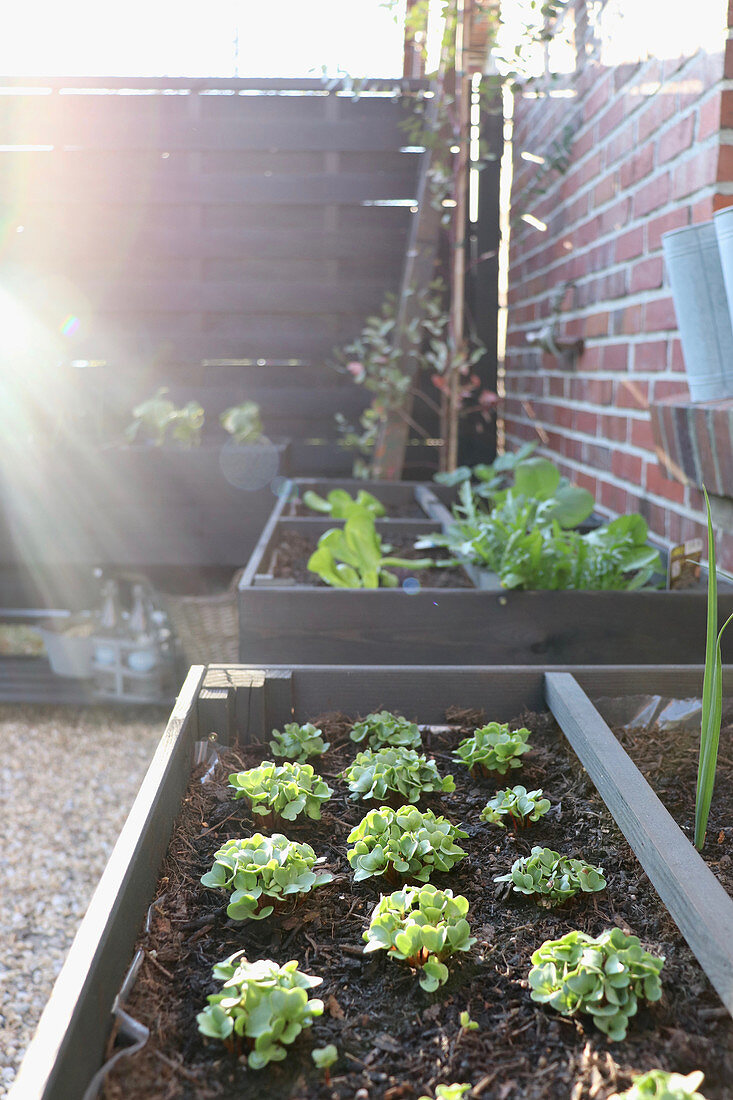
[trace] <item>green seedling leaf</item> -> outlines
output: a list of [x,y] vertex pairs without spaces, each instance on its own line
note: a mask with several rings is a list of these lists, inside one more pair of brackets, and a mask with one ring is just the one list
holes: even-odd
[[249,963],[240,951],[214,967],[214,977],[225,982],[223,992],[208,996],[208,1005],[197,1017],[198,1027],[202,1034],[212,1038],[227,1039],[234,1033],[255,1041],[248,1058],[250,1069],[262,1069],[270,1062],[283,1060],[288,1052],[284,1049],[323,1012],[323,1002],[317,998],[309,999],[308,991],[322,982],[322,978],[299,972],[296,960],[281,966],[269,959]]
[[[614,1042],[625,1038],[629,1019],[636,1014],[638,999],[655,1000],[661,993],[659,976],[665,960],[642,949],[637,937],[625,935],[621,929],[613,928],[595,938],[576,930],[557,940],[544,942],[532,955],[532,968],[529,973],[530,996],[535,1001],[548,1004],[563,1015],[572,1015],[578,1012],[589,1013],[598,1028]],[[609,964],[614,977],[606,978],[606,968]],[[645,986],[650,990],[652,997],[647,996]]]

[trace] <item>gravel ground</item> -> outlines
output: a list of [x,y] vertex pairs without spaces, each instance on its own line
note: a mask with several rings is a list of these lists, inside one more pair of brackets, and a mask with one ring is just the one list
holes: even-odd
[[111,709],[0,705],[0,844],[2,875],[0,910],[0,1097],[5,1096],[100,876],[166,723],[166,712],[161,709],[137,709],[126,712]]

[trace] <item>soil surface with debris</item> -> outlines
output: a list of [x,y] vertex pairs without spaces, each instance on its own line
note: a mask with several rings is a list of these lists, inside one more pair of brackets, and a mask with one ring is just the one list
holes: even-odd
[[[272,563],[265,563],[275,577],[292,579],[295,584],[319,587],[329,587],[314,573],[308,570],[307,563],[317,544],[317,539],[292,531],[284,531],[273,555]],[[399,584],[409,578],[417,578],[421,588],[472,588],[473,584],[465,572],[459,566],[413,569],[388,566],[388,571],[397,576]],[[436,560],[447,560],[444,552],[439,549],[415,550],[414,543],[418,536],[389,537],[389,555],[409,559],[432,558]]]
[[[266,744],[229,752],[207,783],[192,779],[159,883],[151,930],[141,941],[147,954],[126,1010],[151,1027],[151,1037],[144,1051],[116,1065],[105,1088],[106,1100],[129,1098],[355,1100],[415,1100],[441,1083],[470,1082],[471,1096],[494,1100],[601,1100],[630,1085],[633,1075],[658,1067],[685,1073],[703,1068],[707,1100],[730,1099],[733,1076],[733,1024],[555,723],[548,716],[520,716],[534,732],[523,767],[496,779],[473,778],[450,755],[460,737],[473,732],[480,715],[452,715],[462,725],[446,733],[425,733],[425,746],[443,774],[455,775],[456,792],[426,797],[421,803],[464,827],[470,836],[460,844],[469,854],[448,874],[433,875],[435,885],[466,895],[470,904],[468,918],[477,941],[470,953],[449,959],[450,981],[433,995],[423,992],[412,969],[380,952],[364,956],[362,935],[385,884],[380,876],[355,884],[346,856],[348,833],[372,804],[351,801],[340,774],[359,750],[348,738],[350,722],[338,714],[315,719],[332,747],[312,764],[335,790],[319,822],[300,819],[279,829],[291,839],[309,842],[336,878],[263,922],[228,920],[224,894],[199,884],[225,840],[263,830],[245,801],[231,801],[228,772],[251,767],[270,755]],[[530,999],[527,980],[532,952],[545,940],[557,938],[576,928],[596,936],[613,925],[638,936],[649,951],[665,956],[662,1001],[640,1008],[623,1043],[610,1043],[587,1017],[566,1018]],[[301,969],[324,979],[314,993],[325,1001],[325,1014],[299,1036],[284,1061],[255,1072],[221,1045],[198,1034],[196,1015],[221,985],[211,978],[212,964],[243,948],[249,959],[298,960]],[[549,911],[493,882],[536,843],[604,867],[608,888]],[[553,806],[545,818],[517,834],[480,822],[480,810],[497,789],[516,784],[543,789]],[[733,769],[724,764],[711,827],[733,820]],[[328,1083],[313,1066],[310,1051],[329,1043],[337,1045],[339,1056]],[[713,855],[726,887],[733,890],[729,867],[729,834],[721,824],[723,839]],[[459,1015],[465,1009],[480,1028],[462,1032]]]
[[31,1038],[55,980],[166,724],[166,712],[158,708],[119,709],[7,705],[0,706],[0,848],[2,868],[0,899],[0,1098],[12,1084],[23,1052]]

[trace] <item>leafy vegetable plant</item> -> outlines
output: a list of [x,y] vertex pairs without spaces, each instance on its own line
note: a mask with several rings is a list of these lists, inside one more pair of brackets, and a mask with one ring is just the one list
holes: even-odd
[[321,729],[316,728],[312,723],[306,723],[302,725],[295,723],[287,723],[282,732],[276,729],[272,731],[272,739],[269,744],[274,756],[279,757],[284,757],[290,760],[302,763],[306,761],[308,757],[322,754],[330,747],[330,743],[324,742]]
[[428,568],[434,564],[433,559],[406,559],[387,556],[381,539],[376,530],[374,518],[363,510],[347,519],[343,527],[330,529],[319,538],[317,548],[310,557],[307,566],[310,571],[315,573],[329,586],[344,588],[358,588],[397,587],[398,578],[388,567],[407,568],[413,570]]
[[246,798],[251,802],[253,813],[264,815],[271,813],[291,821],[304,811],[310,819],[320,820],[321,804],[329,800],[333,791],[320,776],[315,775],[312,765],[286,762],[281,765],[265,761],[257,767],[243,772],[229,774],[229,784],[235,789],[234,799]]
[[313,490],[307,490],[303,496],[303,504],[312,509],[321,513],[330,515],[334,519],[349,519],[352,515],[366,512],[376,518],[384,516],[386,511],[385,507],[375,496],[364,490],[359,490],[355,498],[344,489],[332,489],[325,499]]
[[[450,1084],[438,1084],[435,1091],[435,1100],[463,1100],[471,1090],[471,1085],[466,1083],[454,1083]],[[426,1095],[419,1098],[419,1100],[432,1100]]]
[[697,1090],[705,1075],[700,1071],[695,1071],[687,1075],[655,1069],[635,1078],[630,1088],[622,1093],[616,1093],[608,1100],[705,1100],[704,1096]]
[[396,810],[386,807],[370,811],[350,833],[347,839],[352,846],[346,854],[355,874],[355,881],[382,874],[393,881],[402,877],[427,882],[433,871],[448,871],[467,854],[455,841],[469,835],[441,816],[437,816],[430,810],[422,812],[412,806],[407,805]]
[[492,722],[476,730],[472,736],[461,741],[454,752],[454,758],[457,762],[464,763],[473,775],[477,766],[485,775],[494,770],[503,776],[508,771],[522,766],[521,756],[531,750],[528,741],[530,730],[524,727],[510,731],[508,724]]
[[324,1006],[320,998],[309,999],[308,991],[321,983],[323,979],[300,972],[296,961],[290,961],[281,966],[269,959],[248,962],[239,951],[213,967],[213,976],[224,983],[222,991],[207,998],[209,1004],[197,1017],[199,1030],[206,1036],[226,1041],[233,1037],[244,1037],[250,1041],[249,1067],[259,1070],[271,1062],[284,1060],[287,1053],[285,1047],[293,1042],[304,1028],[311,1026],[314,1018],[322,1015]]
[[204,886],[233,891],[226,915],[235,920],[264,919],[272,913],[275,905],[288,895],[308,893],[311,889],[334,880],[330,872],[314,873],[313,867],[321,862],[310,845],[290,841],[282,834],[276,833],[268,837],[257,832],[249,838],[229,840],[216,852],[214,866],[200,880]]
[[581,589],[586,590],[635,590],[649,583],[662,568],[658,552],[647,544],[648,527],[640,515],[624,515],[585,534],[572,529],[592,511],[593,500],[585,491],[569,485],[561,485],[548,497],[530,495],[543,477],[536,475],[545,459],[531,459],[516,468],[515,486],[508,490],[491,491],[491,512],[487,510],[467,481],[459,486],[459,504],[454,507],[455,522],[443,533],[424,536],[415,543],[418,549],[439,546],[446,548],[457,560],[485,568],[498,575],[504,588],[529,590]]
[[142,402],[133,409],[133,420],[125,430],[125,436],[132,443],[141,431],[157,446],[162,446],[169,432],[173,439],[185,446],[199,445],[204,422],[204,411],[199,402],[191,401],[181,408],[177,408],[172,401],[165,396],[168,392],[167,387],[160,387],[156,394]]
[[257,443],[263,439],[263,429],[259,405],[252,401],[246,401],[238,405],[227,408],[220,416],[220,422],[222,426],[232,437],[235,443],[241,445]]
[[369,928],[362,936],[366,942],[365,953],[386,949],[392,958],[404,960],[410,965],[421,970],[420,986],[428,992],[433,992],[448,979],[449,971],[442,960],[459,951],[468,951],[476,940],[470,934],[470,927],[466,917],[469,902],[461,895],[454,896],[451,890],[442,891],[427,883],[420,887],[408,887],[381,898],[372,913]]
[[369,749],[358,754],[355,760],[345,773],[352,799],[386,801],[398,794],[404,802],[417,803],[422,794],[432,792],[450,792],[456,789],[452,776],[441,778],[434,760],[427,758],[411,749],[389,746],[378,750]]
[[707,492],[703,486],[706,500],[708,535],[707,635],[702,699],[701,736],[696,795],[694,845],[699,850],[703,850],[717,767],[718,750],[722,717],[722,669],[721,638],[733,615],[728,618],[719,631],[717,627],[717,583],[715,542],[709,501]]
[[385,746],[401,746],[418,750],[422,745],[421,736],[417,725],[398,715],[382,709],[382,711],[369,714],[362,720],[354,724],[350,734],[351,740],[359,744],[366,739],[370,748],[379,749]]
[[591,1014],[597,1027],[613,1041],[623,1040],[626,1036],[629,1018],[637,1012],[638,1000],[656,1001],[662,996],[659,976],[665,960],[643,949],[637,936],[627,936],[617,927],[594,938],[576,929],[558,940],[544,942],[533,954],[529,980],[532,999],[540,1003],[546,1003],[564,1015],[572,1015],[578,1012]]
[[537,896],[538,905],[548,907],[559,905],[580,892],[591,893],[605,889],[606,883],[602,869],[588,864],[581,860],[565,857],[550,849],[535,845],[528,856],[520,857],[513,864],[509,874],[495,877],[494,882],[511,882],[514,892]]
[[481,812],[481,820],[506,828],[505,818],[509,818],[515,831],[519,827],[523,827],[530,822],[535,822],[550,810],[550,801],[544,797],[541,789],[529,791],[523,786],[519,785],[499,792],[489,801]]

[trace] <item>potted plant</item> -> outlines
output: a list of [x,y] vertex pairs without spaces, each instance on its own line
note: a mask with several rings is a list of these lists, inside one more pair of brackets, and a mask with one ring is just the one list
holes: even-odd
[[[437,1097],[440,1081],[480,1085],[488,1072],[497,1087],[526,1073],[537,1100],[586,1083],[583,1052],[598,1096],[631,1084],[635,1074],[664,1060],[683,1073],[706,1071],[712,1100],[726,1095],[730,1025],[653,893],[657,890],[729,1011],[733,1011],[733,901],[663,807],[604,722],[587,695],[699,693],[702,668],[467,669],[311,668],[255,670],[235,666],[192,670],[18,1076],[12,1100],[81,1096],[101,1067],[113,1016],[133,1046],[110,1048],[111,1062],[130,1067],[111,1087],[151,1095],[150,1072],[159,1093],[162,1079],[227,1084],[243,1096],[320,1096],[319,1051],[336,1046],[333,1090],[350,1097],[375,1073],[382,1088],[401,1075]],[[481,718],[475,708],[513,731],[520,709],[532,727],[521,767],[556,806],[525,826],[534,839],[517,847],[513,831],[481,819],[481,805],[505,777],[477,780],[454,758],[455,785],[401,810],[368,810],[350,797],[339,770],[356,752],[342,714],[363,715],[387,727],[378,706],[417,718],[424,741],[443,766]],[[271,842],[253,836],[245,845],[250,886],[242,881],[241,902],[229,892],[241,845],[221,842],[256,823],[246,799],[230,802],[225,791],[250,789],[246,769],[268,755],[271,730],[337,709],[340,713],[319,723],[330,747],[315,759],[323,787],[318,815],[289,814],[297,871],[277,873],[273,914],[259,918],[255,910],[256,850]],[[306,1036],[293,1029],[272,1061],[272,1025],[246,1033],[245,976],[238,967],[243,946],[249,957],[299,969],[316,992]],[[599,989],[597,967],[553,993],[558,949],[575,965],[589,941],[619,979]],[[269,1036],[260,1043],[237,1040],[214,1007],[242,1009],[242,1036]],[[386,859],[417,879],[416,888],[385,885]],[[542,870],[572,856],[556,898]],[[175,828],[176,848],[186,852],[186,871],[173,861],[158,870]],[[292,903],[280,904],[282,883],[305,874]],[[217,773],[211,764],[212,728],[226,757]],[[541,855],[527,872],[514,866],[532,844]],[[652,890],[617,832],[614,818],[653,884]],[[536,1076],[535,1034],[545,1052],[544,1073]],[[560,726],[527,715],[548,705]],[[176,822],[183,797],[201,807]],[[150,914],[132,967],[123,983],[146,912]],[[376,826],[386,840],[369,850],[368,832]],[[156,1029],[145,1055],[148,1027],[134,1018],[137,1011]],[[430,852],[444,852],[434,884]],[[568,1028],[554,1026],[558,1011],[575,1019]],[[301,869],[317,856],[324,874]],[[206,781],[192,767],[193,759],[205,760]],[[290,848],[273,836],[280,862]],[[146,986],[134,988],[140,966],[145,966]],[[541,845],[552,835],[564,852]],[[199,966],[193,979],[180,960]],[[607,805],[593,800],[590,779]],[[196,1011],[208,1021],[197,1033]],[[250,1051],[269,1054],[253,1063]]]

